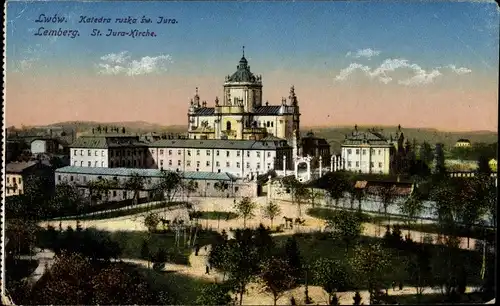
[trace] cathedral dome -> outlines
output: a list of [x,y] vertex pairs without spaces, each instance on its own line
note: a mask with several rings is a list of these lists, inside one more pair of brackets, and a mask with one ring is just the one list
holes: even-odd
[[255,83],[259,83],[259,78],[254,75],[250,70],[250,67],[246,58],[245,57],[244,52],[243,50],[243,55],[239,62],[239,64],[237,67],[237,71],[233,73],[233,74],[226,79],[226,82],[236,82]]

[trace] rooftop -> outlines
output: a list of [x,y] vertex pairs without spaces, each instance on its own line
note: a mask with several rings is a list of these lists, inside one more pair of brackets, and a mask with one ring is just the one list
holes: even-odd
[[346,139],[344,140],[343,145],[361,145],[365,144],[365,145],[388,146],[392,146],[389,142],[384,136],[377,132],[373,131],[359,132],[361,131],[355,131],[350,135],[346,135]]
[[13,162],[6,164],[6,173],[22,173],[26,170],[36,165],[37,163],[37,161],[29,161],[27,162]]
[[[59,173],[66,173],[81,174],[94,175],[117,176],[130,176],[134,173],[138,173],[142,177],[162,177],[162,171],[158,169],[123,168],[111,168],[89,167],[66,166],[58,169],[54,172]],[[180,174],[184,179],[205,180],[214,180],[233,181],[237,178],[228,173],[199,172],[192,171],[188,172],[180,172]]]
[[274,137],[272,138],[266,138],[262,140],[215,140],[178,139],[167,139],[159,140],[150,144],[149,147],[170,148],[193,148],[216,149],[257,150],[271,150],[282,147],[289,147],[285,140]]
[[146,143],[139,141],[139,136],[128,135],[120,134],[108,134],[106,135],[102,135],[82,136],[77,139],[71,146],[73,148],[104,148],[119,147],[142,146],[146,146]]

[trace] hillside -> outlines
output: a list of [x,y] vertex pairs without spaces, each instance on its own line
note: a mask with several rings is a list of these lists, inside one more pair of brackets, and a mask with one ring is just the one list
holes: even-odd
[[186,131],[186,127],[181,125],[165,126],[153,123],[150,123],[142,121],[116,122],[105,122],[83,121],[69,121],[67,122],[61,122],[55,123],[48,125],[48,127],[53,126],[63,127],[63,129],[67,129],[76,130],[76,132],[85,132],[90,130],[95,127],[100,126],[105,127],[103,126],[125,127],[125,129],[131,132],[161,132],[178,133],[182,133]]
[[[420,143],[426,141],[431,144],[442,143],[448,148],[452,147],[458,139],[463,138],[469,139],[473,145],[480,142],[485,143],[493,143],[498,142],[498,133],[490,131],[449,132],[430,128],[404,128],[403,126],[402,131],[405,137],[410,139],[411,143],[414,138],[417,143]],[[304,135],[311,130],[317,137],[325,138],[330,144],[332,149],[335,152],[339,153],[340,149],[340,144],[344,139],[346,134],[350,134],[353,130],[353,127],[302,127],[302,134]],[[398,127],[383,127],[381,132],[385,135],[396,132]],[[369,127],[358,126],[358,130],[367,130]]]

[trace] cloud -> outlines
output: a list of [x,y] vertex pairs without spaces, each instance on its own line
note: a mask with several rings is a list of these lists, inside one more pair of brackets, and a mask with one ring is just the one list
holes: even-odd
[[406,59],[398,58],[396,59],[386,59],[377,67],[372,69],[368,66],[357,63],[351,63],[348,67],[341,70],[335,78],[336,81],[343,81],[347,80],[349,76],[357,70],[362,71],[365,75],[371,79],[375,79],[382,83],[387,84],[394,80],[394,76],[390,74],[400,69],[405,69],[410,70],[413,75],[411,77],[401,80],[397,80],[397,83],[401,85],[408,86],[423,85],[432,83],[437,77],[443,76],[441,69],[446,68],[451,69],[455,74],[462,75],[471,73],[471,69],[463,67],[458,68],[454,65],[449,65],[445,67],[437,67],[427,70],[423,69],[420,65],[413,63]]
[[113,75],[117,75],[121,74],[129,76],[145,75],[146,74],[157,73],[167,70],[169,64],[173,62],[171,55],[147,56],[137,59],[133,59],[126,50],[119,53],[112,53],[105,55],[100,58],[101,62],[97,64],[100,74]]
[[472,72],[472,70],[468,68],[464,67],[457,68],[455,65],[450,65],[446,67],[449,68],[454,72],[459,75],[468,74]]
[[377,50],[374,50],[370,48],[366,48],[368,49],[362,49],[358,50],[354,53],[352,52],[348,52],[346,55],[346,57],[360,58],[362,57],[366,58],[371,59],[371,57],[378,56],[381,52]]

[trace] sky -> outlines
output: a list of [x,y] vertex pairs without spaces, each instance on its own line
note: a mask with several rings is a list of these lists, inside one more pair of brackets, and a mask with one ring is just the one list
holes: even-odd
[[[264,100],[271,105],[280,103],[293,84],[299,101],[302,126],[376,125],[381,126],[400,124],[404,127],[435,128],[449,131],[498,130],[499,10],[495,2],[394,2],[390,1],[300,2],[135,2],[9,1],[7,5],[6,48],[6,126],[41,125],[64,121],[143,121],[165,125],[187,124],[187,111],[190,99],[198,86],[201,99],[212,107],[216,96],[222,97],[224,77],[235,72],[245,45],[245,55],[254,74],[262,75]],[[147,37],[107,36],[110,28],[112,32],[148,31],[156,34]],[[60,29],[70,36],[43,36],[43,31]],[[110,23],[88,23],[93,18],[110,18]],[[128,20],[138,19],[135,24],[116,23],[121,18]],[[176,20],[174,24],[157,23],[159,18]],[[142,18],[149,18],[152,23],[141,23]],[[36,22],[47,17],[50,22]],[[61,24],[51,21],[60,18]],[[91,36],[99,30],[101,35]]]

